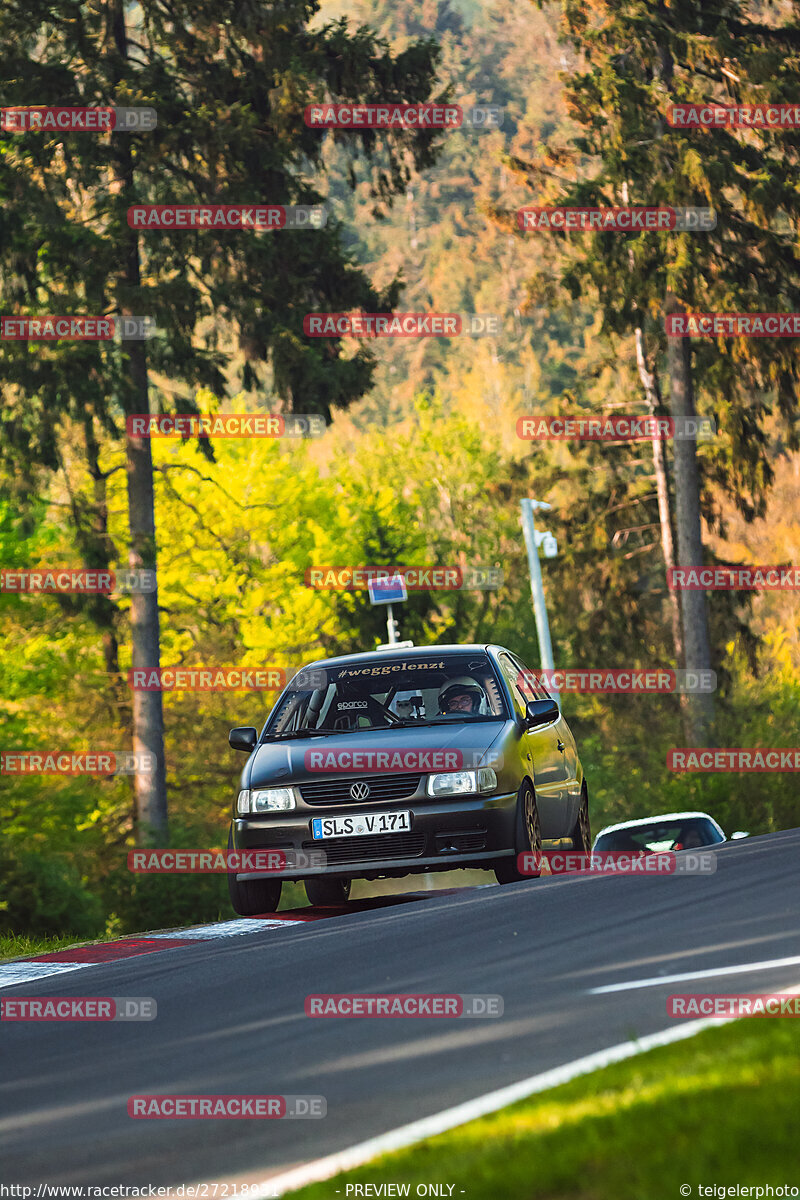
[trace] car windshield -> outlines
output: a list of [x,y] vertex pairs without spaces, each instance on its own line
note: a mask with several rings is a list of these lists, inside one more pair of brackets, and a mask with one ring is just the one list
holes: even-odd
[[656,822],[646,825],[629,827],[601,834],[594,845],[595,850],[637,851],[659,852],[694,848],[714,844],[722,840],[718,831],[707,818],[684,818],[666,822]]
[[506,706],[491,663],[486,654],[439,654],[434,651],[424,656],[376,658],[349,665],[307,667],[297,675],[279,700],[264,733],[269,737],[287,737],[322,732],[343,733],[457,722],[483,722],[507,718]]

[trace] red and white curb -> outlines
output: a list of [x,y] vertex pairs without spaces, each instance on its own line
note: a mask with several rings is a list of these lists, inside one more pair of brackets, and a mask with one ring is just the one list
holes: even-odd
[[19,960],[6,964],[0,964],[0,989],[23,983],[33,982],[48,976],[63,974],[78,969],[92,965],[87,963],[55,964],[24,960]]
[[289,928],[310,919],[294,915],[281,918],[243,919],[197,926],[175,931],[156,933],[75,947],[0,964],[0,989],[37,981],[44,978],[142,955],[199,944],[213,940]]
[[279,914],[255,918],[243,918],[222,922],[200,925],[179,930],[150,933],[35,955],[0,964],[0,989],[37,981],[43,978],[139,956],[216,940],[285,929],[354,912],[367,911],[470,889],[442,889],[424,893],[414,893],[356,901],[343,906],[324,908],[292,909]]

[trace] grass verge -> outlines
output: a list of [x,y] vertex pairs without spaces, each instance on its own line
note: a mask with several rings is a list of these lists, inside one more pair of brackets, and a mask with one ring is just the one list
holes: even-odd
[[[309,1200],[360,1195],[347,1185],[409,1184],[409,1191],[394,1194],[417,1196],[417,1185],[451,1184],[453,1200],[558,1198],[562,1200],[681,1200],[682,1195],[700,1196],[698,1185],[797,1185],[797,1114],[800,1109],[800,1021],[786,1018],[745,1019],[705,1031],[691,1039],[615,1064],[411,1147],[291,1194]],[[690,1185],[691,1193],[681,1193],[681,1185]]]
[[0,937],[0,962],[11,959],[60,950],[79,945],[85,945],[91,942],[111,940],[118,935],[113,934],[106,937],[99,936],[92,939],[80,938],[75,935],[49,936],[33,937],[25,935],[10,934],[2,933]]

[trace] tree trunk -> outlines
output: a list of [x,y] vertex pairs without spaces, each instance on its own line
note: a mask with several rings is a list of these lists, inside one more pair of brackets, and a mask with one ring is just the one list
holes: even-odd
[[[130,694],[119,668],[118,607],[108,596],[93,597],[97,606],[93,611],[93,617],[101,633],[105,665],[108,678],[108,686],[113,696],[111,715],[116,731],[124,736],[126,742],[132,739],[132,718]],[[87,466],[93,482],[92,526],[91,537],[92,558],[85,560],[106,570],[110,569],[110,558],[114,548],[108,530],[108,498],[107,475],[99,465],[100,449],[95,433],[93,414],[87,410],[84,417],[84,430]],[[130,797],[130,828],[136,829],[135,779],[129,776],[126,780]]]
[[[162,695],[160,691],[133,690],[133,750],[136,755],[146,755],[153,769],[137,769],[135,780],[137,839],[141,844],[166,838],[168,822]],[[134,437],[126,432],[126,463],[130,537],[128,562],[131,570],[156,570],[156,550],[153,476],[151,443],[148,437]],[[151,592],[133,592],[131,596],[132,663],[134,670],[158,671],[160,666],[160,637],[157,589]],[[127,344],[129,371],[128,386],[124,388],[124,408],[126,415],[150,412],[146,349],[144,341],[132,341]],[[128,228],[122,247],[125,258],[123,277],[125,298],[137,296],[140,286],[140,253],[138,232]],[[129,140],[119,137],[120,181],[128,204],[134,201],[134,173]],[[113,0],[113,31],[115,47],[122,59],[129,57],[123,0]],[[119,305],[123,315],[134,315],[130,301]]]
[[[135,782],[138,841],[145,842],[166,836],[168,825],[162,696],[160,691],[133,690],[133,747],[135,755],[148,754],[154,770],[137,770]],[[150,438],[135,438],[128,435],[126,439],[126,458],[130,538],[128,562],[131,570],[156,569],[156,553],[152,457]],[[160,638],[157,590],[150,592],[133,592],[131,596],[132,669],[158,670],[160,666]],[[139,397],[138,412],[149,413],[147,368],[145,345],[134,341],[130,347],[132,394]]]
[[[700,483],[695,440],[675,438],[674,445],[675,498],[678,566],[700,568],[703,564],[703,550],[700,505]],[[704,590],[682,590],[681,597],[685,665],[688,670],[711,670],[711,661],[706,594]],[[676,420],[695,416],[691,369],[691,344],[686,338],[667,338],[667,353],[671,414]],[[708,745],[714,713],[712,693],[692,693],[687,696],[688,725],[691,745]],[[665,306],[666,314],[684,311],[674,295],[667,291]]]
[[[670,571],[675,565],[673,535],[671,521],[665,449],[663,439],[653,438],[653,454],[656,482],[663,558],[666,570]],[[647,371],[641,327],[636,329],[636,348],[638,369],[651,415],[656,415],[660,407],[660,399],[654,373]],[[680,604],[678,593],[670,588],[668,596],[676,666],[685,667]]]

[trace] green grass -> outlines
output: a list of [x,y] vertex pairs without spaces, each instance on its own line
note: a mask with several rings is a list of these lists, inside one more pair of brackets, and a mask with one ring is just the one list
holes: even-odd
[[697,1184],[797,1185],[797,1115],[800,1110],[800,1020],[777,1018],[740,1020],[597,1071],[451,1131],[292,1194],[313,1200],[347,1196],[346,1184],[408,1183],[413,1198],[418,1184],[453,1184],[452,1200],[495,1200],[499,1197],[517,1200],[681,1200],[680,1185],[691,1184],[693,1200],[698,1200]]
[[[0,938],[0,962],[5,960],[60,950],[79,945],[87,944],[86,939],[81,940],[75,935],[31,937],[24,935],[1,933]],[[99,937],[91,941],[111,940]]]

